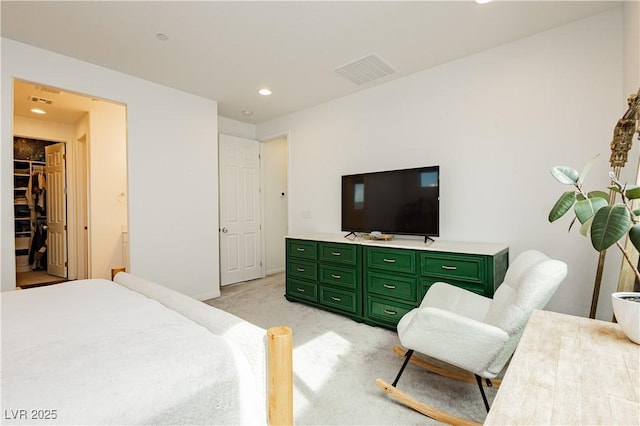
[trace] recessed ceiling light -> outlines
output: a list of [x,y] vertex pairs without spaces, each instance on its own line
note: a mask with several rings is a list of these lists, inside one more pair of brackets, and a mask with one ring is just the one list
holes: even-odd
[[478,4],[486,4],[491,2],[493,0],[476,0],[474,1]]
[[259,94],[264,96],[268,96],[272,94],[271,90],[267,88],[263,88],[259,90],[258,91]]
[[46,112],[44,110],[35,108],[33,109],[30,110],[30,111],[37,114],[46,114]]
[[242,114],[246,116],[250,116],[254,113],[252,111],[248,110],[244,110],[243,109]]
[[166,41],[168,40],[168,36],[167,35],[162,33],[158,33],[156,36],[156,38],[162,41]]

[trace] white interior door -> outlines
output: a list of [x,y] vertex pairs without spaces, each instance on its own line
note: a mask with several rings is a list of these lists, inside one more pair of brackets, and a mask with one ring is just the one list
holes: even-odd
[[46,161],[46,205],[47,223],[48,227],[47,232],[47,269],[49,274],[65,278],[67,277],[67,228],[66,197],[65,143],[60,143],[51,145],[45,147]]
[[259,150],[259,142],[232,136],[220,135],[219,139],[220,231],[220,259],[221,285],[226,285],[258,278],[262,275],[261,256],[260,181],[259,176],[260,167]]

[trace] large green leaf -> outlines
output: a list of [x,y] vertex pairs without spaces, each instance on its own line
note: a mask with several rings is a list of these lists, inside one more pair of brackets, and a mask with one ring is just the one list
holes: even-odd
[[572,208],[576,200],[576,191],[567,191],[561,195],[561,196],[554,205],[551,210],[548,217],[549,222],[554,222],[560,218],[568,211]]
[[595,160],[597,159],[598,155],[596,155],[587,162],[582,171],[581,170],[577,183],[582,184],[590,171],[592,167]]
[[640,251],[640,224],[634,224],[629,231],[629,237],[632,243],[636,249]]
[[591,191],[587,194],[589,198],[595,198],[597,197],[602,198],[608,202],[609,198],[609,194],[603,191],[595,190],[596,191]]
[[591,227],[591,239],[593,247],[598,251],[605,250],[617,242],[620,238],[626,234],[629,229],[631,222],[630,214],[626,207],[620,203],[615,205],[604,207],[598,210],[594,217]]
[[640,186],[632,185],[627,185],[626,188],[625,192],[625,196],[629,199],[639,199],[640,197]]
[[574,209],[577,217],[581,224],[583,224],[589,219],[594,216],[597,211],[603,207],[608,206],[608,202],[604,199],[599,197],[582,200],[576,203]]
[[563,184],[575,185],[578,181],[580,177],[579,173],[574,169],[568,166],[555,166],[551,168],[551,173],[554,177],[558,181]]

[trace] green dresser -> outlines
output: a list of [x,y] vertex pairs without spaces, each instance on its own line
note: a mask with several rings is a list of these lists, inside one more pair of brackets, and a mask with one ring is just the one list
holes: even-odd
[[291,301],[299,301],[304,302],[349,316],[355,320],[361,321],[363,309],[362,302],[362,247],[357,244],[287,239],[286,244],[287,255],[286,278],[286,298]]
[[372,247],[364,247],[366,263],[365,268],[365,295],[366,303],[365,316],[367,322],[391,327],[395,327],[400,318],[418,304],[418,272],[417,255],[414,250],[391,248]]
[[430,286],[440,280],[492,298],[496,286],[502,283],[508,264],[508,247],[496,244],[436,242],[430,245],[423,245],[414,240],[386,242],[376,242],[365,240],[341,243],[340,237],[329,235],[286,239],[286,298],[291,301],[303,302],[349,316],[355,320],[394,329],[402,316],[419,305]]

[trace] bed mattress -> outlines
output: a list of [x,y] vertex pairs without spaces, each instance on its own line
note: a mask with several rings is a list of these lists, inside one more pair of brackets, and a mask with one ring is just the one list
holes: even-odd
[[255,385],[265,378],[254,376],[255,369],[237,344],[155,300],[107,280],[91,279],[1,294],[2,342],[2,424],[265,424],[261,389]]

